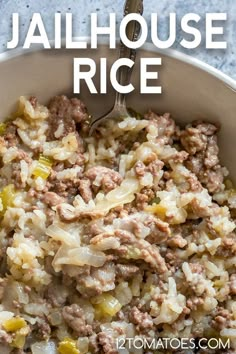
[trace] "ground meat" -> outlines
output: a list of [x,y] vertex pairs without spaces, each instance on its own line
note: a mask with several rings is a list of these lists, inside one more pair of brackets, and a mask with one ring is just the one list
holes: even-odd
[[67,205],[59,204],[61,205],[57,205],[57,212],[61,221],[66,222],[72,222],[77,221],[84,218],[95,219],[104,216],[104,212],[102,211],[97,210],[91,211],[83,211],[79,212],[74,209],[75,210],[71,210]]
[[145,187],[140,191],[141,192],[136,194],[135,203],[136,206],[138,210],[143,210],[147,205],[150,202],[155,198],[155,193],[153,189],[146,187]]
[[27,196],[32,199],[32,198],[39,199],[42,197],[42,193],[37,191],[33,188],[30,188],[27,193]]
[[197,127],[198,130],[202,133],[207,136],[211,136],[215,134],[216,134],[219,129],[220,128],[218,123],[211,124],[211,123],[199,121],[195,121],[194,120],[193,125]]
[[148,197],[148,201],[152,201],[153,199],[154,197],[155,199],[155,189],[156,191],[155,185],[152,190],[152,188],[144,187],[141,189],[140,193],[146,195]]
[[24,187],[26,187],[26,183],[24,182],[22,182],[21,175],[21,171],[20,164],[18,163],[13,163],[13,167],[12,176],[14,181],[14,185],[16,189],[26,188]]
[[222,241],[223,241],[223,247],[227,249],[230,249],[232,252],[233,255],[236,251],[236,234],[233,232],[231,233],[226,237],[224,237]]
[[77,192],[79,187],[79,179],[69,180],[70,179],[64,180],[59,180],[54,176],[53,176],[49,178],[50,185],[49,190],[49,191],[53,192],[59,195],[60,197],[67,198],[70,203],[74,198],[74,196],[78,194]]
[[[219,127],[213,124],[196,121],[197,122],[193,122],[192,126],[187,126],[185,130],[180,133],[180,137],[182,145],[184,146],[189,153],[193,154],[197,151],[200,151],[204,149],[199,149],[200,146],[204,146],[206,141],[211,141],[212,136],[214,136],[217,132],[219,128]],[[195,144],[195,148],[191,151],[188,151],[189,144],[194,147]],[[215,137],[212,139],[215,140]],[[198,140],[200,139],[201,141]]]
[[202,265],[199,263],[189,263],[189,266],[191,270],[193,273],[202,274],[204,270],[203,265]]
[[84,312],[80,306],[76,304],[73,304],[69,306],[65,306],[62,310],[62,315],[64,319],[68,326],[74,330],[78,336],[87,336],[92,334],[92,327],[86,323]]
[[98,340],[98,342],[101,346],[104,354],[118,354],[118,352],[116,348],[115,347],[115,343],[111,335],[106,334],[108,333],[101,332],[97,334]]
[[18,145],[20,142],[20,140],[17,134],[17,127],[11,123],[7,124],[6,130],[4,134],[4,139],[7,143],[8,148],[11,147]]
[[142,161],[138,161],[135,165],[134,168],[137,176],[139,177],[143,177],[145,175],[146,171],[146,167]]
[[[236,236],[233,232],[226,237],[223,238],[222,241],[221,245],[219,246],[217,250],[216,255],[221,257],[226,258],[230,257],[235,256],[236,252]],[[211,223],[210,225],[208,224],[209,229],[211,230]]]
[[152,329],[154,326],[153,320],[151,316],[146,312],[141,312],[137,307],[133,307],[129,313],[129,317],[130,321],[136,325],[137,332],[138,331],[142,331],[148,329]]
[[215,136],[213,136],[208,139],[208,143],[205,155],[204,164],[206,167],[207,168],[211,168],[218,164],[219,163],[218,152],[219,154],[219,149],[217,143],[217,137]]
[[99,347],[97,334],[93,333],[95,334],[92,334],[89,338],[89,348],[92,352],[93,353],[98,353],[100,352],[100,348]]
[[0,343],[6,344],[11,342],[12,336],[5,331],[0,329]]
[[[112,211],[108,213],[104,218],[104,223],[105,225],[110,224],[119,216],[116,215],[118,214]],[[128,216],[128,213],[127,214]]]
[[[146,243],[140,241],[139,243],[134,246],[137,246],[141,250],[140,253],[139,258],[143,260],[144,260],[144,262],[148,263],[160,273],[163,273],[167,271],[167,267],[165,261],[160,254],[159,249],[154,245],[148,245],[148,247]],[[147,248],[142,248],[145,247]]]
[[211,208],[210,208],[206,206],[202,206],[199,201],[195,197],[189,204],[191,207],[192,211],[194,215],[200,218],[205,217],[209,217],[212,213]]
[[195,192],[200,192],[202,189],[201,183],[198,180],[195,175],[191,174],[189,175],[191,176],[187,177],[188,184],[189,182],[189,188],[190,186],[189,190]]
[[[120,243],[114,236],[112,232],[102,232],[98,234],[91,238],[89,236],[90,240],[90,244],[94,246],[99,248],[103,244],[102,249],[105,243],[106,246],[106,241],[109,240],[113,240],[112,250],[113,249],[117,249],[120,244]],[[110,246],[109,247],[110,249]]]
[[93,211],[83,211],[78,213],[78,220],[85,218],[85,219],[89,218],[90,219],[94,219],[99,218],[104,216],[104,212],[99,210],[95,210]]
[[192,296],[194,297],[192,297],[188,299],[187,300],[187,307],[191,310],[197,310],[198,306],[199,306],[203,305],[204,301],[204,299],[200,297]]
[[53,209],[48,208],[46,209],[46,213],[47,219],[46,224],[47,228],[50,224],[52,224],[55,219],[55,215],[56,215],[55,211],[51,210]]
[[66,301],[68,295],[68,291],[66,287],[62,285],[52,283],[48,286],[47,293],[47,297],[52,305],[56,307],[60,307],[64,305]]
[[230,277],[230,285],[229,283],[230,289],[230,294],[235,295],[236,295],[236,274],[232,274]]
[[191,154],[186,162],[186,167],[189,169],[193,172],[193,174],[199,175],[199,174],[203,168],[204,160],[204,154],[202,153],[198,153],[192,156]]
[[99,184],[105,193],[106,193],[112,190],[121,184],[123,178],[122,177],[119,173],[109,168],[101,166],[95,166],[86,171],[85,176],[86,177],[92,182],[92,187],[95,187],[96,190],[97,188],[93,184],[93,183],[98,177],[99,181]]
[[172,158],[171,156],[171,161],[172,159],[175,163],[179,163],[181,164],[188,158],[189,154],[185,151],[181,150],[183,151],[177,151],[173,156]]
[[33,327],[33,333],[34,331],[38,339],[43,339],[45,340],[49,338],[51,333],[51,328],[49,323],[44,319],[40,318]]
[[136,239],[134,235],[130,232],[125,230],[118,229],[114,231],[116,232],[114,233],[116,237],[120,239],[121,243],[126,243],[130,244],[134,243]]
[[21,149],[18,149],[18,154],[16,158],[17,161],[25,160],[27,163],[31,163],[32,162],[32,158],[30,157],[28,153]]
[[141,193],[137,193],[135,199],[135,203],[137,207],[138,210],[142,210],[147,206],[149,199],[149,197],[145,194]]
[[150,162],[146,167],[142,161],[138,161],[135,165],[134,168],[137,176],[140,177],[142,177],[146,174],[144,173],[150,172],[154,177],[158,175],[159,171],[161,170],[164,165],[165,164],[161,161],[155,158],[155,160]]
[[167,240],[171,233],[171,231],[169,227],[169,224],[153,216],[150,216],[144,223],[144,225],[150,228],[150,235],[145,239],[149,242],[152,243],[159,244]]
[[212,323],[214,328],[218,328],[216,329],[221,330],[226,327],[227,321],[227,319],[225,317],[221,316],[216,316],[214,319],[213,323]]
[[164,273],[167,269],[165,261],[160,254],[159,250],[157,246],[151,244],[145,240],[141,239],[137,239],[131,232],[119,229],[115,231],[115,236],[120,239],[121,243],[125,244],[132,245],[132,250],[129,246],[121,245],[117,252],[122,256],[130,258],[130,251],[137,253],[135,256],[137,259],[141,259],[150,264],[153,268],[157,269],[160,273]]
[[223,181],[224,181],[224,177],[227,176],[227,172],[226,169],[222,168],[221,166],[217,165],[214,169],[206,170],[202,170],[199,174],[199,176],[198,176],[202,184],[205,185],[209,192],[213,194],[220,191],[224,188]]
[[139,273],[139,267],[138,267],[134,265],[128,264],[117,264],[116,267],[116,271],[118,276],[121,277],[126,280],[131,278],[138,273]]
[[[129,229],[137,238],[142,238],[143,236],[144,225],[143,222],[140,221],[138,217],[137,218],[131,219],[126,220],[126,222],[124,222],[124,224],[123,228],[125,229]],[[149,232],[148,229],[147,232]]]
[[65,199],[57,195],[56,193],[52,192],[45,192],[47,193],[43,194],[43,202],[50,206],[55,206],[64,202],[65,202]]
[[179,234],[177,235],[176,235],[170,238],[167,242],[168,246],[176,248],[183,248],[187,245],[187,241]]
[[[158,129],[158,137],[162,137],[163,136],[168,139],[166,140],[168,141],[171,136],[175,133],[175,122],[170,118],[170,114],[168,113],[166,113],[161,116],[159,116],[155,113],[151,111],[148,112],[148,113],[144,115],[144,118],[150,120],[150,123],[156,125]],[[145,129],[149,130],[149,126]]]
[[187,152],[192,155],[196,154],[198,152],[202,151],[206,149],[207,141],[207,137],[198,130],[198,129],[193,127],[189,127],[184,130],[181,134],[180,139],[181,143]]
[[212,321],[212,325],[215,329],[220,330],[221,330],[227,326],[230,320],[232,315],[231,314],[227,309],[220,307],[218,307],[213,315],[214,315],[214,317]]
[[164,162],[161,161],[157,159],[155,159],[155,160],[148,164],[147,169],[147,171],[151,173],[154,177],[157,176],[158,176],[158,174],[163,167],[164,166]]
[[75,131],[76,127],[76,123],[80,123],[86,120],[88,116],[86,108],[82,101],[76,98],[69,99],[65,96],[56,96],[50,101],[49,105],[49,109],[50,115],[48,120],[49,122],[49,129],[47,135],[49,140],[61,139],[62,137],[67,135],[71,132]]
[[29,99],[29,101],[34,109],[35,109],[38,103],[38,101],[36,97],[35,96],[31,96]]
[[115,287],[115,276],[116,276],[114,263],[107,262],[103,267],[97,268],[91,267],[90,272],[88,275],[83,274],[79,275],[76,277],[77,285],[76,289],[83,295],[90,296],[100,294],[103,292],[113,290]]
[[218,156],[219,150],[217,143],[217,138],[215,134],[218,128],[214,125],[207,123],[198,123],[198,122],[193,125],[188,127],[180,133],[180,140],[184,148],[188,151],[190,155],[185,163],[188,168],[195,174],[199,180],[208,190],[212,194],[222,190],[224,177],[227,175],[227,171],[219,165],[219,160]]
[[81,179],[78,188],[81,195],[85,202],[88,203],[93,197],[91,187],[91,183],[89,179]]
[[95,222],[90,222],[89,225],[86,225],[86,233],[90,235],[89,236],[93,237],[98,235],[102,233],[103,232],[101,226]]

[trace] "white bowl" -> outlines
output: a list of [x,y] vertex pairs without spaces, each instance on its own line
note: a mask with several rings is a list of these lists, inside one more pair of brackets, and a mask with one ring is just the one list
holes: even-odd
[[[234,149],[236,141],[236,81],[210,66],[191,57],[172,50],[161,51],[156,49],[152,44],[146,44],[138,51],[137,60],[141,57],[162,57],[163,64],[159,69],[160,82],[163,88],[163,95],[151,94],[139,95],[139,64],[135,65],[132,78],[132,83],[137,89],[127,97],[127,105],[142,113],[150,108],[160,113],[169,112],[182,125],[198,118],[221,123],[219,138],[222,164],[229,168],[232,179],[236,180],[236,165],[234,161]],[[41,102],[46,103],[53,95],[60,94],[73,95],[73,57],[92,57],[97,63],[100,57],[107,57],[110,66],[117,58],[119,50],[110,50],[104,39],[97,50],[71,50],[67,49],[53,50],[27,50],[19,49],[0,54],[0,115],[2,121],[7,116],[20,95],[36,95]],[[82,86],[82,92],[81,97],[87,105],[90,112],[96,116],[103,114],[113,105],[114,92],[109,84],[108,95],[91,95],[86,87]],[[97,86],[99,81],[99,71],[98,69],[96,80]]]

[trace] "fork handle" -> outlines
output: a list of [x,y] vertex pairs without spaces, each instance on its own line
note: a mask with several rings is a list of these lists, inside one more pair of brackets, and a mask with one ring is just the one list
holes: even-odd
[[[143,11],[143,0],[126,0],[124,11],[124,16],[131,13],[137,13],[142,15]],[[136,41],[140,33],[140,24],[136,21],[130,21],[126,27],[126,34],[127,38],[131,41]],[[129,84],[130,82],[133,67],[131,68],[125,66],[121,66],[118,72],[118,81],[120,85],[124,86]],[[120,51],[119,58],[128,58],[135,62],[136,54],[136,50],[128,48],[121,40],[120,45]],[[120,106],[125,104],[125,98],[126,94],[121,94],[123,93],[116,92],[115,104]]]

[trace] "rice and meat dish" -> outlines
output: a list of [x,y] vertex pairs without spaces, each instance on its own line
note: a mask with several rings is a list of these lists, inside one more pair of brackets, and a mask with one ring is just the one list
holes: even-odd
[[47,107],[40,105],[35,97],[20,97],[18,110],[0,126],[0,209],[1,219],[0,240],[1,244],[0,313],[0,353],[66,354],[167,353],[196,353],[194,350],[183,351],[128,348],[120,350],[116,344],[118,339],[142,337],[150,340],[157,337],[176,338],[230,338],[231,349],[216,351],[205,350],[198,353],[236,353],[236,282],[235,265],[236,261],[235,224],[236,192],[227,176],[227,169],[219,164],[217,138],[218,125],[197,121],[181,129],[168,114],[160,115],[150,111],[143,116],[130,117],[118,122],[108,122],[97,130],[93,136],[89,136],[89,117],[86,107],[79,99],[58,96],[51,99]]

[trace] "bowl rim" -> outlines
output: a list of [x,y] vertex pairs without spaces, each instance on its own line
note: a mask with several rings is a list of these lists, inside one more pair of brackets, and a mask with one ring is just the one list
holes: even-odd
[[[236,93],[236,81],[232,78],[218,69],[209,64],[208,64],[201,60],[189,55],[174,49],[160,49],[156,47],[153,43],[147,42],[139,49],[146,51],[154,52],[158,54],[166,56],[178,60],[201,70],[215,77],[228,86],[232,90]],[[26,55],[28,53],[42,51],[47,51],[51,49],[44,49],[41,45],[37,45],[37,44],[28,49],[23,48],[22,46],[0,53],[0,63],[4,62],[17,57]],[[90,45],[91,39],[89,36],[80,36],[72,38],[75,41],[85,41]],[[101,36],[98,40],[98,45],[108,45],[108,36]],[[56,50],[59,51],[60,49],[55,49],[53,45],[54,45],[54,40],[49,40],[50,45],[52,50]],[[65,39],[62,39],[61,44],[61,49],[66,49],[65,48]],[[67,49],[70,50],[86,50],[91,48],[85,49]],[[117,39],[117,44],[119,44],[120,39]],[[91,50],[96,50],[95,48]]]

